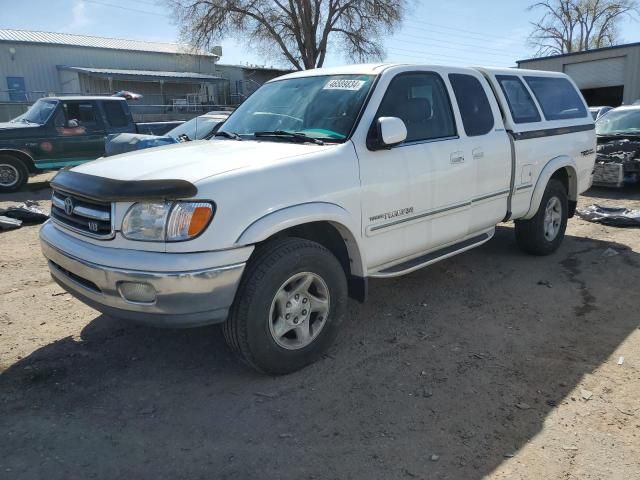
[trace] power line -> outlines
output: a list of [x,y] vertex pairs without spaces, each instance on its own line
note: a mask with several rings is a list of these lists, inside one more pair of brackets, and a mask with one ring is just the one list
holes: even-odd
[[488,38],[493,39],[512,40],[511,37],[502,36],[498,36],[494,34],[490,34],[477,32],[466,29],[451,27],[444,25],[436,24],[428,22],[420,22],[409,20],[404,20],[405,23],[420,25],[420,27],[415,27],[409,26],[405,28],[409,28],[423,30],[425,25],[435,28],[452,31],[464,33],[468,36],[474,36]]
[[[480,51],[476,52],[469,52],[469,50],[465,50],[455,47],[449,47],[437,45],[432,45],[424,44],[423,47],[430,47],[438,49],[453,50],[453,53],[467,53],[475,57],[482,56],[493,56],[508,60],[508,55],[501,54],[489,52],[484,52]],[[424,50],[406,49],[390,46],[389,49],[397,50],[402,52],[417,53],[424,53]]]
[[146,10],[137,9],[123,6],[116,4],[109,3],[96,0],[82,0],[83,2],[95,4],[108,7],[115,8],[122,10],[151,15],[158,16],[166,18],[167,14],[163,14]]
[[[394,52],[393,49],[389,49],[389,52],[394,56],[413,58],[418,58],[423,59],[429,57],[439,57],[448,60],[455,60],[461,62],[463,62],[467,65],[480,63],[474,59],[466,58],[455,55],[442,54],[421,52],[413,53],[414,54],[398,53]],[[514,66],[515,61],[514,64],[508,65],[502,62],[498,64],[492,62],[493,65],[498,66]]]
[[[440,48],[456,48],[462,50],[469,51],[469,48],[461,48],[464,47],[471,47],[480,50],[485,54],[498,55],[504,56],[510,52],[514,54],[518,52],[515,56],[522,55],[521,51],[505,49],[500,49],[488,47],[478,44],[474,45],[456,42],[450,42],[445,40],[435,39],[424,37],[414,37],[423,41],[423,44],[428,44],[432,42],[441,43],[447,46],[433,45]],[[410,40],[404,40],[401,38],[395,38],[393,41],[415,45],[418,42]]]
[[[398,36],[403,36],[420,39],[424,39],[431,40],[464,46],[478,47],[480,42],[487,42],[487,40],[477,40],[473,43],[468,43],[452,40],[438,36],[438,32],[427,32],[427,34],[400,33],[398,33]],[[493,50],[503,51],[509,49],[513,50],[513,48],[505,48],[487,47],[483,47]],[[435,35],[435,38],[428,35],[430,34]]]

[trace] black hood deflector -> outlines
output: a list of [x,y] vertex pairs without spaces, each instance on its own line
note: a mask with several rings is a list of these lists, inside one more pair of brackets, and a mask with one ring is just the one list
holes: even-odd
[[50,185],[54,188],[75,195],[100,202],[131,201],[190,198],[197,195],[197,187],[188,181],[176,179],[148,180],[119,180],[107,178],[66,170],[62,170],[51,180]]

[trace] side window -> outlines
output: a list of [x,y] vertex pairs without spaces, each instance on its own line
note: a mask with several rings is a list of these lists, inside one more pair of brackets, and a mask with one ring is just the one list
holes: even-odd
[[588,113],[581,97],[571,83],[566,78],[526,76],[525,80],[533,92],[541,107],[544,115],[547,120],[556,120],[580,118],[586,117]]
[[517,76],[503,75],[498,75],[496,77],[507,100],[513,119],[515,123],[524,123],[537,122],[541,121],[540,115],[534,102],[526,88],[522,82]]
[[128,126],[129,122],[128,118],[120,104],[125,102],[115,101],[106,101],[102,103],[102,104],[106,117],[107,121],[110,126],[115,128],[124,127]]
[[494,123],[494,119],[490,104],[486,94],[479,80],[473,76],[464,74],[450,74],[449,77],[460,111],[465,131],[468,136],[477,136],[487,134],[493,129]]
[[65,113],[68,120],[76,120],[81,127],[95,127],[97,122],[96,119],[95,107],[93,103],[83,102],[73,103],[69,102],[69,103],[64,104]]
[[376,118],[383,117],[397,117],[403,120],[407,129],[407,137],[406,142],[443,138],[457,135],[454,118],[448,94],[443,81],[438,74],[427,72],[411,72],[397,75],[391,82],[382,101]]

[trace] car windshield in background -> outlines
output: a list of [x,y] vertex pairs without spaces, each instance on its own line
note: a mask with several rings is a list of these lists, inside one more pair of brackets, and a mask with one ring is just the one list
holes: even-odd
[[[374,78],[370,75],[332,75],[328,76],[315,76],[274,81],[266,84],[246,100],[230,117],[219,131],[242,136],[252,136],[256,133],[274,132],[280,140],[301,141],[305,136],[326,141],[343,141],[349,134],[355,123]],[[283,132],[303,134],[299,136],[284,135]]]
[[601,117],[596,123],[596,131],[597,135],[626,135],[624,134],[640,135],[640,108],[636,109],[631,109],[611,110],[606,115]]
[[29,108],[28,111],[11,121],[16,122],[38,124],[42,125],[46,123],[55,110],[58,103],[57,101],[45,100],[40,99]]
[[189,140],[200,140],[205,138],[212,133],[213,129],[224,120],[221,119],[201,117],[197,117],[188,121],[169,131],[167,135],[175,139],[186,134]]

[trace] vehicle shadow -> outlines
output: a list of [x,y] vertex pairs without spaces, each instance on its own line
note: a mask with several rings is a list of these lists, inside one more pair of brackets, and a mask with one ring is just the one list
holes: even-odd
[[24,202],[27,200],[33,200],[38,201],[51,199],[51,192],[48,181],[39,181],[37,182],[29,183],[20,190],[16,192],[0,194],[0,202]]
[[[617,200],[615,199],[634,200],[640,200],[640,185],[625,185],[624,187],[620,188],[593,187],[580,195],[584,197],[596,199]],[[606,203],[610,205],[610,201]]]
[[[525,256],[516,249],[511,227],[499,227],[493,240],[481,247],[400,279],[371,281],[370,300],[365,306],[352,303],[339,340],[323,360],[299,372],[278,379],[259,375],[239,364],[229,352],[217,327],[178,331],[134,326],[102,315],[89,322],[78,338],[64,338],[41,348],[0,374],[0,428],[5,432],[0,457],[4,478],[191,478],[366,479],[425,478],[482,479],[539,433],[548,414],[562,403],[582,378],[608,359],[620,343],[638,326],[637,300],[619,292],[637,278],[640,256],[624,245],[569,236],[558,253],[544,258]],[[602,256],[611,247],[618,255]],[[515,407],[526,402],[528,410]]]

